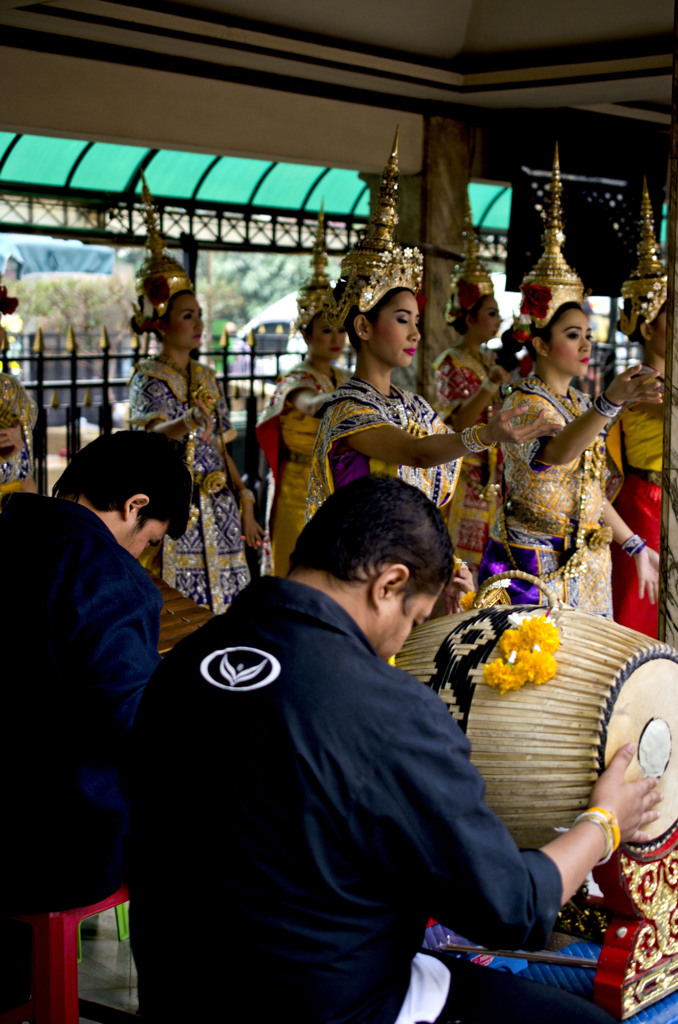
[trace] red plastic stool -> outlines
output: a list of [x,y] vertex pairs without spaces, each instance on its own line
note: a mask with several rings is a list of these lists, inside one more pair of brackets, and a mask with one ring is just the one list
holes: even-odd
[[29,1021],[33,1024],[79,1024],[77,945],[77,932],[81,921],[105,910],[129,901],[128,887],[124,882],[119,890],[100,902],[88,906],[60,911],[31,914],[0,914],[4,918],[28,923],[33,928],[32,959],[32,998],[27,1002],[0,1014],[0,1024],[19,1024],[23,1021]]

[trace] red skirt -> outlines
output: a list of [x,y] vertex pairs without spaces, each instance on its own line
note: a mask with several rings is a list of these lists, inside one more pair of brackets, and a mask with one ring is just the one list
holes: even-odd
[[[638,596],[638,579],[634,560],[625,553],[618,544],[612,544],[612,584],[614,621],[656,639],[658,620],[658,605],[650,603],[647,597],[640,600]],[[645,539],[649,547],[659,551],[661,503],[661,487],[630,471],[614,504],[615,509],[632,531]]]

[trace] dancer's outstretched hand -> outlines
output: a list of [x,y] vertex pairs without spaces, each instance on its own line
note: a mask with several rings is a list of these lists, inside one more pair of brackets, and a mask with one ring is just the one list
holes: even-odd
[[500,412],[491,419],[478,433],[479,440],[489,443],[498,442],[521,444],[538,438],[554,436],[563,429],[563,425],[545,421],[546,413],[543,409],[536,417],[520,426],[513,424],[515,419],[529,412],[529,404],[520,404],[512,408]]

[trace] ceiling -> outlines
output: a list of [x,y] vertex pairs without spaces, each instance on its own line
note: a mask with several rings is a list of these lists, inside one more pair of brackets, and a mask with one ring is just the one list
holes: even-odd
[[414,173],[421,168],[425,115],[440,114],[483,125],[514,110],[574,108],[639,120],[665,131],[670,121],[674,10],[670,0],[459,0],[367,0],[211,0],[142,4],[92,0],[56,0],[40,3],[0,0],[0,57],[5,84],[0,121],[1,130],[272,160],[287,160],[373,172],[380,171],[397,122],[401,125],[401,171]]

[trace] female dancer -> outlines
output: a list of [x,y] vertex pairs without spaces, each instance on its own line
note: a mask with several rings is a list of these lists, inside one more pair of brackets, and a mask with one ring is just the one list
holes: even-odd
[[[562,229],[560,210],[561,184],[557,154],[552,175],[550,208],[543,240],[545,252],[520,287],[524,295],[520,312],[531,320],[532,341],[527,343],[535,363],[535,375],[519,383],[507,397],[503,407],[510,412],[527,403],[531,416],[538,412],[562,428],[556,437],[538,439],[531,445],[504,448],[504,502],[483,557],[478,579],[516,567],[542,578],[571,606],[608,616],[612,615],[609,542],[613,539],[634,555],[638,580],[656,594],[658,571],[658,554],[643,545],[605,498],[605,427],[628,401],[661,402],[661,385],[654,374],[641,374],[639,365],[617,376],[607,390],[593,401],[569,385],[571,378],[585,374],[591,351],[591,336],[587,317],[582,310],[583,284],[561,255]],[[536,587],[514,580],[509,591],[515,603],[545,603]]]
[[420,337],[418,296],[423,270],[420,250],[402,247],[395,242],[397,179],[397,136],[383,176],[378,203],[366,236],[342,261],[342,277],[325,317],[329,326],[345,325],[351,343],[358,352],[354,378],[339,387],[326,405],[313,455],[307,507],[307,519],[336,488],[357,477],[374,473],[396,476],[421,489],[438,507],[450,500],[459,472],[459,459],[470,451],[476,453],[495,446],[498,441],[519,443],[559,429],[544,424],[544,415],[517,428],[510,421],[528,407],[497,415],[487,424],[468,427],[460,433],[452,433],[423,398],[391,385],[391,370],[411,364]]
[[[663,433],[663,407],[654,403],[637,402],[623,411],[620,422],[625,480],[613,507],[635,533],[640,535],[651,549],[658,550],[660,534],[661,484]],[[644,344],[644,365],[658,372],[663,377],[665,370],[667,274],[657,255],[657,244],[654,233],[653,214],[646,183],[644,183],[641,211],[641,237],[638,247],[639,266],[621,288],[624,307],[619,326],[630,339]],[[631,558],[616,547],[612,553],[613,608],[615,621],[653,637],[657,636],[658,606],[650,589],[644,594],[639,591]]]
[[303,361],[278,380],[275,392],[257,424],[257,438],[271,469],[275,487],[270,487],[267,514],[267,528],[271,541],[271,555],[264,561],[263,570],[278,576],[286,576],[289,569],[289,559],[299,534],[303,528],[312,452],[319,425],[316,414],[331,393],[350,376],[347,372],[331,364],[344,350],[346,334],[343,329],[332,329],[324,325],[321,309],[332,293],[325,271],[327,258],[323,249],[323,214],[321,209],[313,257],[311,278],[301,288],[297,298],[298,316],[292,328],[300,330],[308,346],[308,352]]
[[203,327],[200,310],[190,280],[181,266],[164,252],[164,243],[157,231],[151,197],[144,183],[150,255],[138,277],[139,307],[135,307],[133,325],[137,333],[154,330],[161,340],[161,354],[138,361],[131,383],[130,422],[136,428],[161,432],[182,445],[185,461],[193,476],[194,486],[191,515],[186,533],[177,540],[165,537],[162,550],[162,577],[171,586],[217,613],[224,611],[249,580],[241,535],[252,547],[260,543],[261,531],[253,516],[254,496],[244,485],[225,445],[236,436],[229,423],[226,403],[213,371],[189,356],[199,344]]
[[[501,382],[510,383],[511,377],[485,349],[485,344],[498,333],[500,318],[490,276],[478,259],[478,245],[471,218],[470,204],[467,195],[464,233],[465,259],[461,272],[453,282],[447,320],[461,337],[461,343],[443,352],[434,363],[439,413],[457,432],[472,425],[487,423],[493,413],[493,405]],[[497,448],[464,456],[460,478],[449,506],[448,523],[456,554],[477,571],[497,510],[498,481],[501,471]]]
[[[0,509],[13,491],[21,490],[33,492],[37,490],[33,474],[33,448],[32,431],[36,423],[38,410],[35,402],[29,396],[18,380],[11,374],[0,373]],[[14,313],[18,306],[18,299],[8,296],[6,286],[0,286],[0,316]],[[6,337],[4,328],[0,325],[0,351],[4,350]]]

